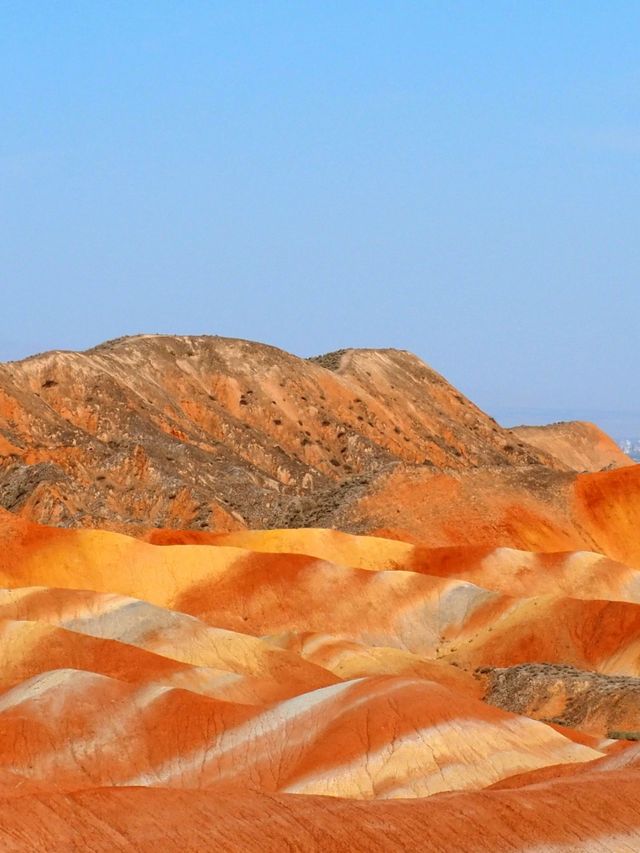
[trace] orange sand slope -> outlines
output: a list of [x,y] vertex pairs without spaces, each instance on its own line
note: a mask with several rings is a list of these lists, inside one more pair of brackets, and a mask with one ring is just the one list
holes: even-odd
[[544,426],[524,426],[511,429],[512,434],[524,442],[548,453],[560,460],[570,468],[577,471],[595,471],[625,467],[633,464],[633,460],[622,451],[615,441],[594,424],[588,422],[572,421],[552,424]]
[[267,552],[299,552],[343,562],[356,567],[406,566],[410,543],[431,548],[472,546],[488,550],[500,547],[539,552],[592,551],[640,568],[640,465],[587,474],[561,472],[541,467],[483,469],[455,472],[399,464],[372,479],[364,490],[354,490],[317,515],[313,523],[326,528],[365,531],[373,538],[397,540],[395,545],[371,541],[366,537],[354,538],[334,530],[289,530],[215,532],[188,530],[152,530],[143,537],[156,544],[226,544]]
[[425,468],[398,466],[372,483],[366,492],[344,501],[337,511],[324,517],[325,526],[365,530],[369,533],[436,547],[466,545],[499,546],[546,552],[553,551],[592,550],[621,561],[640,566],[640,464],[614,470],[588,474],[568,474],[542,468],[489,470],[481,469],[458,473],[433,472]]
[[575,781],[571,776],[546,784],[517,789],[443,794],[425,799],[363,801],[315,796],[254,794],[240,791],[219,796],[203,791],[111,787],[64,794],[41,794],[0,802],[0,847],[9,853],[63,853],[79,850],[149,853],[194,853],[208,850],[312,853],[406,853],[407,849],[432,853],[485,853],[516,851],[570,853],[577,851],[609,851],[613,853],[636,853],[640,846],[640,773],[612,772],[605,782],[598,773]]
[[[318,530],[245,531],[221,536],[155,532],[145,541],[106,531],[45,528],[3,511],[0,516],[0,844],[2,850],[170,850],[570,850],[637,850],[640,845],[640,761],[637,747],[606,737],[611,730],[640,730],[640,577],[637,569],[590,551],[539,554],[522,550],[474,546],[435,549],[401,541]],[[593,700],[585,686],[584,669],[601,692]],[[512,695],[524,676],[536,690]],[[539,664],[533,679],[519,668]]]

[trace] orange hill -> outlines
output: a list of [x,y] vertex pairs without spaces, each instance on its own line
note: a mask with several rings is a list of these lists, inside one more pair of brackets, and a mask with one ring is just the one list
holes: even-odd
[[634,464],[633,460],[625,454],[611,438],[594,424],[586,422],[574,421],[557,423],[544,426],[523,426],[514,428],[512,432],[524,442],[548,453],[575,471],[590,472],[629,466]]
[[133,530],[155,526],[226,530],[247,527],[284,526],[278,522],[294,510],[300,499],[357,487],[395,462],[463,471],[475,467],[543,465],[562,470],[567,466],[504,429],[415,356],[398,350],[348,350],[306,361],[267,345],[225,338],[141,335],[107,343],[83,353],[53,352],[0,366],[0,506],[45,523]]
[[142,336],[109,343],[86,353],[50,353],[0,368],[0,849],[10,851],[282,851],[536,851],[637,851],[640,844],[640,474],[598,429],[585,423],[505,431],[423,363],[404,351],[349,350],[306,361],[262,345],[228,339]]

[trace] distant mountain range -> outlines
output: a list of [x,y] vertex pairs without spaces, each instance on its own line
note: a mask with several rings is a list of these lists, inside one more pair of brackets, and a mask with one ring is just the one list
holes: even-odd
[[640,438],[627,438],[619,441],[619,445],[626,454],[635,460],[640,461]]

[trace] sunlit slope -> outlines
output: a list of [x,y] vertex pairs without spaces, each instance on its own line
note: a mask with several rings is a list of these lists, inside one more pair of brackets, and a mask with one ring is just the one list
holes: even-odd
[[[638,570],[592,551],[549,553],[461,544],[446,548],[320,529],[241,532],[224,536],[155,533],[146,541],[106,531],[45,528],[4,512],[0,519],[0,837],[23,841],[22,831],[3,806],[29,804],[32,824],[51,843],[83,829],[97,851],[126,842],[140,848],[164,831],[164,848],[194,845],[223,802],[231,811],[208,835],[224,848],[234,824],[246,850],[279,850],[290,815],[314,827],[319,801],[329,803],[325,827],[335,821],[336,850],[370,850],[371,820],[383,821],[377,837],[407,842],[421,824],[423,843],[433,831],[434,849],[455,849],[460,813],[489,824],[468,850],[525,850],[566,840],[563,821],[546,821],[547,810],[562,810],[563,795],[606,807],[609,777],[623,790],[634,790],[638,769],[631,751],[627,760],[607,737],[612,727],[640,728],[640,602]],[[627,811],[617,807],[610,813],[628,821],[622,836],[607,812],[583,826],[595,845],[610,837],[620,850],[635,833],[633,797]],[[38,828],[47,802],[73,815],[66,829]],[[244,822],[257,804],[270,829],[262,833]],[[137,803],[146,809],[135,824],[117,814],[119,808],[133,809]],[[352,825],[348,844],[337,817],[342,813]],[[173,826],[193,817],[191,829],[169,829]]]
[[412,571],[434,576],[468,581],[479,586],[519,597],[532,597],[542,595],[562,595],[573,598],[630,601],[640,601],[640,570],[590,551],[535,552],[504,548],[491,548],[484,546],[458,546],[431,549],[422,547],[415,547],[407,566]]
[[[508,776],[547,765],[594,760],[602,753],[571,741],[544,724],[505,712],[472,699],[463,699],[429,680],[385,677],[349,681],[289,699],[263,711],[156,684],[134,685],[90,672],[66,669],[47,671],[0,696],[0,718],[3,733],[0,762],[26,790],[43,789],[74,790],[111,784],[171,787],[232,787],[361,798],[426,796],[441,791],[483,787]],[[9,779],[4,794],[11,795],[13,787]]]
[[547,453],[510,434],[416,356],[402,350],[347,350],[308,360],[261,343],[210,336],[138,335],[105,343],[85,352],[50,352],[0,366],[0,506],[40,522],[75,527],[100,526],[127,532],[158,526],[222,531],[279,526],[302,503],[322,504],[327,491],[351,488],[354,478],[368,478],[397,461],[457,470],[480,466],[544,465],[563,470],[567,467]]
[[[107,611],[88,620],[69,612],[55,624],[78,629],[84,621],[112,628],[103,638],[131,637],[136,621],[150,620],[153,651],[170,656],[172,642],[179,650],[190,627],[166,624],[161,629],[149,605],[191,615],[211,628],[257,637],[303,634],[325,635],[365,646],[395,648],[429,659],[451,657],[469,669],[492,663],[503,666],[537,659],[571,664],[634,675],[640,625],[637,571],[590,554],[556,556],[503,552],[483,556],[461,551],[461,577],[454,576],[455,553],[417,550],[409,557],[420,564],[420,571],[358,569],[303,555],[255,552],[229,546],[156,546],[120,535],[98,531],[69,531],[37,527],[5,515],[5,533],[10,543],[13,528],[16,547],[6,547],[0,557],[0,582],[7,588],[52,586],[62,589],[50,598],[53,611],[70,606],[62,590],[93,590],[104,598],[84,606]],[[0,617],[40,619],[37,608],[17,594],[0,601]],[[144,613],[134,602],[105,604],[107,594],[146,601]],[[189,659],[190,663],[220,667],[219,659]],[[507,595],[510,575],[519,595]],[[430,559],[443,574],[428,575]],[[583,598],[572,598],[573,583]],[[35,602],[42,601],[42,593],[36,593]]]
[[194,666],[207,667],[249,676],[267,676],[279,681],[305,684],[317,671],[300,660],[298,655],[290,654],[268,642],[254,636],[210,626],[191,616],[152,605],[147,602],[115,594],[105,594],[84,590],[32,587],[0,590],[0,618],[31,621],[65,628],[69,631],[101,639],[118,640]]
[[372,483],[364,494],[356,495],[321,518],[325,526],[364,529],[369,533],[433,547],[469,545],[550,552],[584,550],[594,551],[631,565],[640,565],[640,464],[618,470],[579,475],[540,468],[481,470],[457,473],[434,472],[424,468],[398,466]]
[[576,471],[587,472],[624,467],[634,464],[633,460],[623,452],[616,442],[593,423],[581,421],[570,421],[541,426],[525,426],[513,428],[511,433],[524,442],[546,452],[565,463],[568,467]]
[[398,569],[429,575],[466,580],[485,588],[523,597],[556,593],[578,598],[593,599],[640,600],[640,570],[591,551],[538,552],[483,545],[465,545],[433,548],[380,537],[358,536],[333,530],[315,528],[256,531],[240,531],[229,534],[200,533],[188,531],[152,530],[144,539],[155,544],[212,544],[237,547],[264,553],[301,554],[351,567],[380,571]]
[[411,544],[387,538],[347,534],[338,530],[318,528],[246,530],[229,533],[212,533],[193,531],[167,530],[150,530],[143,539],[156,544],[166,545],[177,544],[206,544],[237,547],[263,553],[302,554],[356,568],[376,570],[398,568],[409,568],[415,548]]
[[[7,602],[0,608],[4,614],[11,611],[19,620],[0,618],[0,689],[8,689],[49,669],[73,669],[97,673],[134,684],[161,684],[178,687],[224,700],[261,705],[334,683],[339,680],[325,669],[302,660],[296,655],[272,647],[256,638],[208,627],[180,615],[171,626],[160,626],[144,635],[133,636],[122,623],[114,625],[112,601],[102,626],[97,619],[64,620],[56,612],[55,605],[60,603],[62,593],[74,595],[75,591],[51,590],[37,593],[40,605],[37,621],[27,620],[28,604],[31,591],[26,589],[25,606],[18,608]],[[123,606],[130,621],[144,619],[144,603],[124,598]],[[59,625],[73,625],[72,631]]]

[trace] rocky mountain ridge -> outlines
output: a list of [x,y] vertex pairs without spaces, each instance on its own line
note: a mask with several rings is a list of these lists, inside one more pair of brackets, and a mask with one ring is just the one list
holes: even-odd
[[41,522],[66,526],[96,526],[133,532],[140,527],[156,526],[219,530],[280,526],[295,515],[299,504],[319,495],[335,501],[397,465],[447,471],[533,466],[566,472],[571,467],[542,448],[526,442],[518,432],[504,429],[414,355],[400,350],[346,350],[306,360],[270,346],[228,338],[142,335],[108,342],[85,352],[55,351],[0,365],[0,506]]

